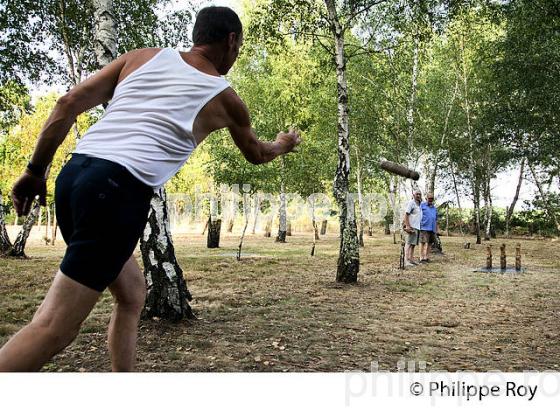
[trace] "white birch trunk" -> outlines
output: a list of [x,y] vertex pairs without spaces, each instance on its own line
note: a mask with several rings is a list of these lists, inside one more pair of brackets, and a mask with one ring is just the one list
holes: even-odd
[[[169,218],[165,192],[162,188],[152,199],[148,223],[141,241],[140,247],[144,264],[144,273],[148,287],[148,294],[144,310],[144,315],[150,317],[156,316],[175,321],[185,318],[195,318],[188,303],[192,298],[188,290],[181,270],[176,259],[169,226]],[[115,59],[117,54],[117,29],[112,0],[93,0],[95,24],[94,50],[99,68],[103,67]]]
[[448,203],[446,207],[446,236],[450,237],[449,228],[449,210],[450,204]]
[[344,30],[337,16],[335,0],[325,0],[328,13],[330,29],[333,36],[335,46],[337,86],[338,114],[338,163],[333,186],[333,193],[340,210],[340,250],[338,262],[336,281],[348,283],[356,282],[359,269],[359,250],[354,209],[348,207],[354,205],[348,203],[350,165],[349,145],[348,94],[346,76],[346,65],[344,51]]
[[316,199],[312,198],[311,203],[311,215],[312,223],[313,235],[312,248],[310,253],[311,257],[315,255],[316,242],[319,238],[319,233],[316,219],[315,210],[315,200]]
[[243,199],[243,207],[244,225],[240,239],[240,242],[238,248],[237,256],[237,260],[240,261],[241,259],[241,255],[243,243],[246,231],[249,223],[250,207],[250,201],[249,196],[248,194],[244,194]]
[[188,303],[192,298],[189,292],[181,269],[176,259],[173,242],[170,231],[165,189],[162,188],[152,199],[147,224],[140,242],[145,275],[147,286],[147,296],[143,313],[144,317],[159,317],[174,321],[178,321],[184,318],[194,318],[194,315]]
[[39,213],[40,207],[39,201],[36,199],[33,203],[31,210],[29,214],[26,218],[18,235],[15,241],[11,250],[9,251],[8,256],[26,258],[25,251],[25,247],[30,234],[32,229],[36,222]]
[[52,218],[52,222],[51,241],[51,245],[54,246],[56,241],[58,227],[56,213],[56,204],[53,204]]
[[[26,217],[21,229],[15,241],[11,250],[9,251],[8,256],[26,258],[25,251],[25,247],[30,234],[32,229],[36,222],[41,210],[40,202],[38,196],[33,201],[30,212]],[[44,180],[48,179],[50,171],[50,163],[45,172]]]
[[105,66],[115,59],[117,55],[117,28],[113,5],[113,0],[93,0],[95,25],[95,35],[94,50],[99,67],[101,68]]
[[359,151],[356,146],[355,150],[356,154],[356,173],[358,193],[359,222],[358,238],[358,242],[360,247],[364,247],[363,232],[364,234],[364,215],[363,217],[364,212],[362,190],[362,178],[361,171],[360,156]]
[[469,165],[471,177],[473,200],[475,214],[476,236],[477,238],[476,243],[481,244],[480,210],[480,186],[476,171],[474,155],[474,146],[473,131],[471,125],[470,105],[469,101],[468,82],[463,38],[461,37],[460,45],[461,57],[461,69],[464,91],[464,105],[466,116],[468,137],[469,139]]
[[219,207],[218,202],[215,195],[212,195],[212,198],[210,198],[210,216],[208,222],[207,245],[208,248],[218,248],[219,246],[221,230],[221,219],[219,216]]
[[493,213],[493,209],[492,200],[490,189],[490,183],[491,182],[487,181],[486,193],[485,206],[486,228],[485,229],[485,240],[490,240],[491,238],[491,222]]
[[245,221],[244,225],[240,239],[240,242],[238,248],[237,256],[237,260],[240,261],[241,260],[241,256],[242,248],[246,230],[249,222],[248,215],[246,218],[245,216]]
[[280,196],[279,219],[279,224],[278,233],[275,242],[286,243],[287,225],[287,209],[285,189],[285,184],[284,180],[285,176],[284,161],[282,157],[281,177]]
[[515,194],[510,205],[507,209],[506,218],[506,236],[509,236],[510,224],[511,218],[513,214],[515,207],[519,197],[521,187],[523,182],[525,169],[524,170],[525,164],[525,158],[523,158],[520,165],[520,170],[517,184]]
[[258,222],[259,213],[260,209],[260,199],[258,194],[257,192],[254,196],[254,205],[253,209],[254,213],[253,218],[252,234],[254,235],[256,233],[256,229]]
[[414,148],[414,113],[416,98],[417,90],[417,86],[419,67],[419,37],[418,33],[414,33],[414,41],[413,60],[411,80],[411,91],[409,99],[409,104],[406,117],[408,125],[408,145],[409,153],[413,154],[412,153]]
[[3,199],[2,193],[0,191],[0,255],[3,255],[9,252],[12,248],[12,244],[9,238],[7,230],[5,224],[5,219]]
[[487,150],[486,168],[485,189],[485,216],[486,220],[485,235],[484,240],[491,240],[491,222],[493,213],[493,209],[491,191],[491,171],[492,167],[491,154],[491,147],[492,146],[488,145]]
[[45,245],[47,245],[50,243],[49,236],[49,231],[51,227],[51,217],[50,206],[51,205],[47,204],[46,209],[46,214],[45,233],[44,239],[45,241]]

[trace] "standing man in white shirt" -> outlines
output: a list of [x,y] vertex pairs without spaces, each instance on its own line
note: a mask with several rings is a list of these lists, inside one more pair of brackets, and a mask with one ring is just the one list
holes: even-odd
[[422,217],[421,203],[422,195],[420,191],[416,190],[413,195],[413,199],[408,203],[405,211],[404,222],[404,230],[406,233],[405,256],[405,266],[410,267],[418,264],[414,260],[414,249],[419,243],[420,228]]

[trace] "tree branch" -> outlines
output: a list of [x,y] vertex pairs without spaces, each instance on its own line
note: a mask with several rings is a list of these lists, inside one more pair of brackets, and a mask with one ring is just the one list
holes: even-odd
[[368,11],[374,7],[378,5],[387,1],[388,0],[377,0],[372,3],[357,10],[350,14],[347,18],[346,24],[343,26],[343,30],[345,30],[351,27],[352,23],[353,20],[361,14]]

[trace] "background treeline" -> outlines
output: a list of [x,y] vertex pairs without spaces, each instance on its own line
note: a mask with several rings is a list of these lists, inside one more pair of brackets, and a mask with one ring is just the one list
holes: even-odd
[[[560,188],[558,151],[560,99],[560,9],[554,0],[471,1],[389,0],[374,2],[361,1],[359,6],[368,7],[368,13],[361,14],[345,37],[350,114],[351,192],[381,192],[390,204],[388,222],[393,223],[411,192],[411,184],[381,172],[375,164],[382,157],[419,169],[423,173],[420,189],[436,191],[443,231],[447,225],[447,207],[450,231],[489,237],[496,233],[557,235],[560,229]],[[305,139],[298,153],[256,168],[244,160],[225,131],[210,136],[167,187],[168,193],[183,192],[193,194],[196,186],[215,191],[220,184],[250,184],[252,192],[295,192],[305,198],[318,191],[332,197],[333,177],[337,164],[337,86],[329,42],[311,22],[321,9],[314,1],[262,0],[243,3],[242,16],[246,30],[242,54],[228,78],[249,107],[258,136],[271,141],[278,131],[297,126]],[[46,84],[71,87],[96,69],[91,48],[92,19],[89,1],[42,0],[37,2],[6,1],[0,14],[0,74],[0,187],[8,223],[14,221],[8,191],[28,160],[41,127],[58,97],[53,92],[31,99],[30,92]],[[147,46],[188,46],[195,5],[178,11],[169,8],[169,1],[117,1],[120,52]],[[100,116],[100,109],[82,115],[54,160],[49,186],[49,201],[52,205],[53,181],[76,141]],[[510,170],[511,204],[505,209],[493,205],[496,174]],[[283,10],[287,5],[297,12],[308,9],[308,14],[272,19],[273,10]],[[516,193],[523,184],[530,184],[535,193],[530,201],[518,201]]]

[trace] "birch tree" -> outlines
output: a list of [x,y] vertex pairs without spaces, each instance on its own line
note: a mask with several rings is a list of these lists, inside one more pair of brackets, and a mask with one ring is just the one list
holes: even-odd
[[113,0],[93,0],[95,25],[95,33],[94,50],[99,67],[104,67],[116,58],[117,54],[117,41],[118,37],[117,32],[117,26],[114,11]]
[[514,212],[514,210],[518,200],[525,173],[525,167],[526,159],[522,158],[519,169],[519,175],[514,196],[513,197],[511,204],[507,207],[505,219],[506,232],[506,236],[509,236],[510,232],[510,224],[511,218]]
[[[255,35],[275,36],[274,40],[281,43],[283,34],[300,38],[307,38],[321,45],[331,56],[337,81],[337,152],[338,160],[333,185],[333,193],[339,209],[340,247],[336,279],[340,282],[356,282],[359,269],[359,258],[358,241],[354,205],[349,199],[350,153],[350,139],[347,72],[347,61],[358,54],[375,52],[376,39],[380,36],[373,30],[364,28],[362,41],[347,43],[346,37],[351,35],[353,29],[359,26],[358,20],[373,22],[365,17],[378,6],[386,1],[343,1],[325,0],[324,5],[314,1],[303,1],[295,3],[279,0],[272,0],[256,12],[258,21],[265,22],[258,26]],[[278,34],[274,34],[274,28],[281,28]]]
[[[176,259],[174,248],[169,227],[169,220],[165,190],[161,188],[151,200],[148,222],[141,240],[141,249],[147,288],[147,296],[143,314],[147,317],[152,317],[156,316],[175,321],[185,318],[195,318],[188,303],[193,298],[189,292],[181,269]],[[94,48],[98,66],[102,68],[113,60],[117,54],[117,43],[118,39],[113,0],[94,0],[95,32],[95,43]]]
[[0,190],[0,255],[4,255],[8,253],[11,249],[13,245],[12,244],[8,235],[5,223],[5,213],[4,211],[5,207],[3,201],[3,196]]
[[280,196],[279,219],[279,224],[278,233],[276,238],[276,242],[286,243],[287,225],[287,210],[285,180],[286,177],[285,162],[284,158],[280,158],[281,163],[280,178]]

